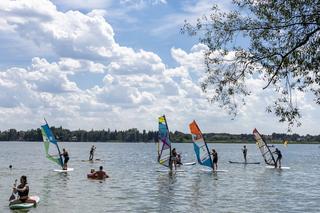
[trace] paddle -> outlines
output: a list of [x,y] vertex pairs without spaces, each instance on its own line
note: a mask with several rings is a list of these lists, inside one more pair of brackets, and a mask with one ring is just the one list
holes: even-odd
[[[12,193],[10,197],[9,200],[10,201],[15,199],[14,190],[13,188]],[[14,185],[13,185],[15,189],[17,183],[17,179],[16,178]]]

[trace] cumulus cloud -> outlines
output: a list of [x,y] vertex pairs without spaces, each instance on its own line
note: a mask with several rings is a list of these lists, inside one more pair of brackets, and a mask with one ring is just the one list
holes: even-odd
[[[271,95],[265,91],[259,90],[261,84],[260,79],[249,79],[249,86],[255,89],[247,104],[241,108],[243,113],[234,121],[230,122],[230,117],[218,107],[207,102],[206,95],[201,90],[199,83],[204,73],[203,58],[203,51],[207,48],[200,44],[196,44],[188,51],[175,47],[171,48],[171,56],[177,65],[173,67],[168,67],[158,54],[153,52],[122,45],[116,41],[114,29],[104,17],[108,11],[96,10],[86,13],[78,11],[62,11],[51,2],[47,0],[23,0],[11,1],[5,0],[0,2],[0,38],[2,51],[6,47],[18,47],[21,53],[25,53],[25,63],[18,63],[13,56],[7,56],[9,63],[5,66],[0,66],[0,125],[0,129],[15,128],[27,129],[39,127],[44,116],[54,125],[60,125],[72,129],[113,128],[122,129],[136,127],[140,129],[157,129],[156,117],[166,113],[172,130],[188,131],[188,123],[194,119],[198,119],[203,126],[204,131],[225,132],[250,132],[255,124],[274,129],[274,122],[266,123],[264,109]],[[92,81],[94,85],[84,88],[82,85],[88,81]],[[97,7],[103,1],[92,1],[92,7]],[[300,94],[299,102],[308,99]],[[168,2],[162,0],[151,2],[164,4]],[[277,124],[279,128],[285,129],[285,127]]]

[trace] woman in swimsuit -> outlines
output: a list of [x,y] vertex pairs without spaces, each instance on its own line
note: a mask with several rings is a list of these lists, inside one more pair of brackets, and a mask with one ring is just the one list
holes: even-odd
[[176,170],[177,160],[177,153],[175,148],[173,148],[171,152],[171,162],[173,163],[170,165],[171,167],[172,170],[172,164],[173,164]]
[[67,164],[69,160],[69,156],[68,153],[64,147],[63,149],[63,153],[61,155],[63,156],[64,160],[63,166],[63,170],[67,170]]
[[16,193],[18,193],[19,197],[18,199],[11,202],[10,204],[27,203],[36,203],[36,201],[29,198],[28,193],[29,195],[29,187],[27,181],[27,177],[25,176],[21,176],[20,180],[20,184],[16,187],[13,188],[13,192]]
[[214,150],[216,149],[212,149],[212,154],[211,152],[212,156],[212,161],[213,167],[213,171],[217,170],[218,166],[217,167],[218,159],[218,153]]

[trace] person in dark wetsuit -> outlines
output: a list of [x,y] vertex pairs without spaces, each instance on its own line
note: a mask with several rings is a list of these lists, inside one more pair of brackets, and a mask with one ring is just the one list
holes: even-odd
[[171,152],[171,163],[170,167],[172,170],[172,163],[174,166],[176,170],[177,162],[177,153],[175,148],[173,148]]
[[274,152],[276,155],[277,153],[277,158],[275,162],[275,168],[277,168],[278,164],[280,169],[281,167],[281,163],[282,155],[280,150],[276,148]]
[[60,155],[62,155],[64,159],[63,166],[63,170],[67,170],[67,164],[69,160],[69,156],[68,153],[64,147],[63,149],[63,153]]
[[93,144],[90,151],[89,161],[92,161],[94,156],[94,152],[96,148]]
[[177,155],[176,161],[177,165],[183,165],[181,160],[181,156],[178,152]]
[[247,163],[247,149],[245,145],[244,146],[242,150],[244,159],[244,162]]
[[215,149],[212,149],[212,154],[211,152],[212,156],[212,161],[213,167],[213,171],[217,170],[218,166],[217,167],[218,159],[218,154]]
[[29,195],[29,187],[27,181],[27,177],[25,176],[21,176],[20,180],[20,184],[16,187],[14,185],[13,191],[14,193],[18,193],[19,197],[19,198],[15,200],[10,202],[10,204],[27,203],[36,203],[36,201],[29,198],[28,193]]

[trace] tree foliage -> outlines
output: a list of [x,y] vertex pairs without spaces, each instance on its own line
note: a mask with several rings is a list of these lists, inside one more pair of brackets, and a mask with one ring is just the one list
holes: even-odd
[[[294,102],[292,97],[293,91],[306,93],[313,92],[315,103],[320,104],[320,74],[319,70],[320,56],[319,52],[320,38],[320,0],[234,0],[235,10],[225,12],[220,10],[217,6],[213,6],[210,15],[205,15],[197,20],[196,25],[185,21],[182,32],[194,36],[199,36],[200,42],[208,47],[205,53],[206,76],[201,85],[203,90],[210,95],[210,101],[219,103],[221,107],[226,107],[230,113],[236,116],[239,102],[245,104],[246,98],[251,92],[248,87],[248,78],[259,78],[265,83],[260,87],[275,90],[274,100],[271,105],[267,107],[267,111],[275,113],[279,118],[279,122],[288,122],[289,128],[293,125],[300,125],[301,112],[298,105]],[[238,42],[243,40],[247,42]]]

